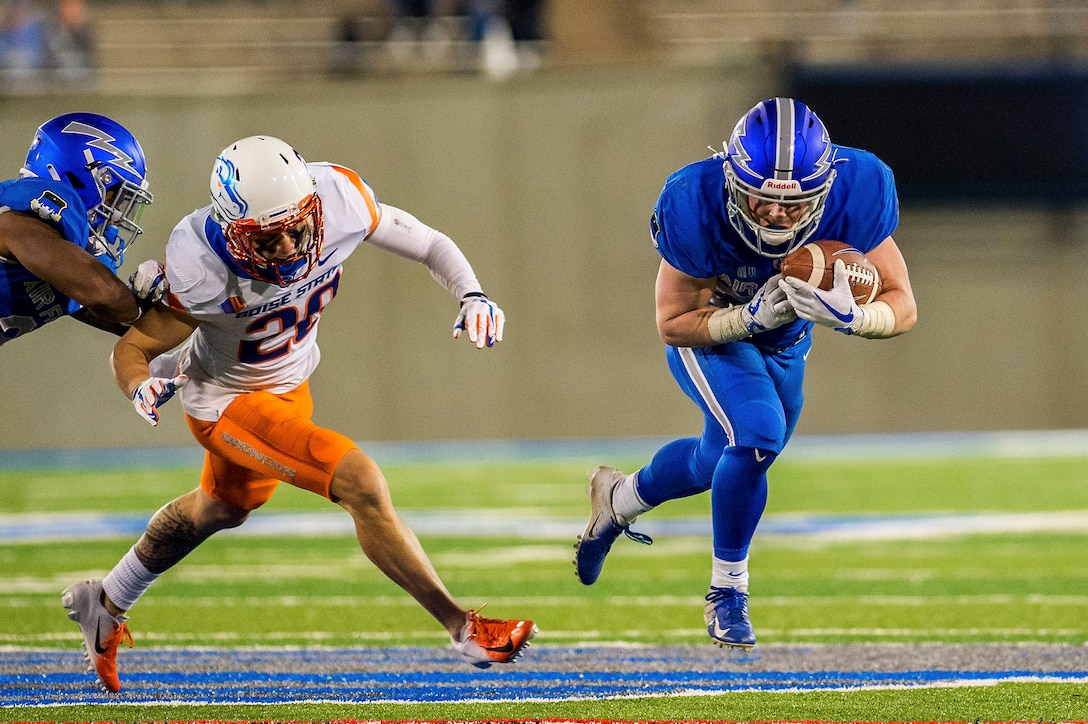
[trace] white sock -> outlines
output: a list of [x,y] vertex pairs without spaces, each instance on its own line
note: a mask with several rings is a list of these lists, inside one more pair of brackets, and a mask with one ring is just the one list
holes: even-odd
[[139,561],[133,546],[102,581],[103,589],[114,605],[124,611],[128,611],[147,590],[161,574],[153,574]]
[[733,588],[740,592],[747,593],[749,580],[748,563],[749,558],[747,556],[741,561],[735,562],[722,560],[716,557],[713,558],[711,586],[722,588],[728,587]]
[[627,475],[615,488],[613,492],[612,502],[613,510],[619,521],[628,525],[634,522],[638,515],[651,510],[654,506],[647,505],[638,495],[635,484],[637,473]]

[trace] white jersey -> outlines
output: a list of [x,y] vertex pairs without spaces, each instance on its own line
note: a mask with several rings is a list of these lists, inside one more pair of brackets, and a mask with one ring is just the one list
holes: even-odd
[[197,419],[214,421],[238,394],[262,389],[277,394],[288,392],[306,381],[318,365],[317,329],[322,311],[335,297],[341,280],[343,263],[364,240],[427,266],[435,278],[457,297],[481,289],[465,257],[449,238],[394,207],[380,205],[370,187],[352,170],[328,163],[308,163],[323,208],[324,242],[318,262],[307,276],[284,287],[235,274],[227,259],[220,225],[211,218],[211,206],[194,211],[175,226],[165,250],[170,306],[193,317],[200,324],[179,353],[180,370],[190,376],[190,383],[180,391],[184,411]]

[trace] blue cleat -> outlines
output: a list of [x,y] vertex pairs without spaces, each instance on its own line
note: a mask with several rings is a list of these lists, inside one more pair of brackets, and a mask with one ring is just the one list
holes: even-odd
[[711,587],[705,598],[704,617],[709,635],[718,646],[746,650],[751,650],[757,641],[750,621],[748,609],[748,595],[731,587]]
[[653,540],[647,535],[632,531],[628,528],[634,520],[620,519],[613,510],[612,499],[614,489],[625,477],[624,473],[610,467],[598,466],[587,475],[590,485],[588,491],[591,501],[591,514],[587,526],[574,545],[576,573],[582,584],[591,585],[599,578],[606,557],[613,543],[622,533],[637,542],[649,545]]

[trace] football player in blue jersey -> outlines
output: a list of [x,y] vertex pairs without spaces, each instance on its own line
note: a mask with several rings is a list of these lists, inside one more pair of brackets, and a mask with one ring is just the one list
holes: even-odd
[[49,120],[37,130],[18,178],[0,182],[0,345],[61,317],[71,316],[93,326],[120,334],[141,315],[141,300],[158,301],[166,287],[160,266],[154,259],[143,263],[127,285],[116,277],[126,249],[142,231],[137,221],[144,207],[150,203],[144,153],[133,135],[114,120],[92,113],[68,113]]
[[[652,242],[662,258],[656,283],[656,317],[671,374],[705,415],[702,437],[675,440],[661,448],[646,466],[629,475],[603,465],[590,472],[591,518],[575,546],[577,576],[587,586],[597,580],[611,545],[622,534],[647,544],[650,538],[629,529],[636,517],[671,499],[710,491],[714,559],[703,613],[710,637],[721,646],[749,650],[757,641],[748,615],[748,549],[767,502],[767,472],[794,432],[802,406],[802,383],[814,323],[848,335],[879,339],[904,333],[915,325],[917,311],[905,261],[891,235],[898,224],[898,203],[892,171],[872,153],[832,143],[822,122],[805,104],[789,98],[773,98],[757,104],[738,121],[723,151],[679,169],[667,179],[650,220]],[[835,263],[834,286],[828,292],[779,273],[782,259],[806,241],[840,240],[864,252],[881,275],[881,292],[871,303],[856,304],[842,260]]]

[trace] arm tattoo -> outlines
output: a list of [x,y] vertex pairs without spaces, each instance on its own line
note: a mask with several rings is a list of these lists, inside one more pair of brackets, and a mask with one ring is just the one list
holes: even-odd
[[199,530],[192,520],[183,512],[176,499],[162,508],[153,516],[144,533],[135,545],[135,552],[139,560],[151,572],[157,574],[162,573],[177,563],[209,537],[213,531],[205,532]]

